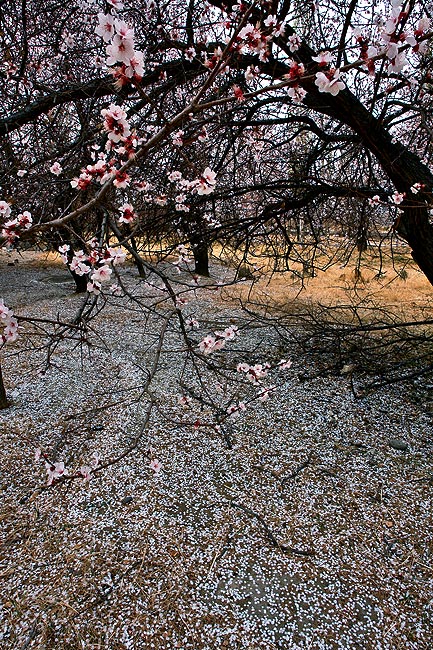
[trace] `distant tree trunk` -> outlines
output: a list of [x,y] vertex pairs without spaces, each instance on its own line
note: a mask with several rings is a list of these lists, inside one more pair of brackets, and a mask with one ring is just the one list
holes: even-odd
[[84,293],[87,291],[88,275],[79,275],[75,273],[76,272],[70,270],[70,272],[74,280],[75,284],[75,293],[79,294],[80,293]]
[[191,244],[194,258],[195,266],[195,273],[202,276],[209,277],[209,255],[208,248],[206,244],[202,242],[198,244],[194,244],[193,241]]
[[6,392],[3,379],[1,364],[0,365],[0,409],[4,409],[8,407],[10,404],[7,399]]
[[139,277],[144,278],[146,278],[146,275],[145,268],[139,257],[136,241],[134,237],[131,237],[131,246],[134,251],[137,255],[137,257],[134,257],[134,262],[138,270],[139,276]]
[[296,231],[297,243],[302,244],[303,240],[304,220],[302,216],[299,216],[296,221]]

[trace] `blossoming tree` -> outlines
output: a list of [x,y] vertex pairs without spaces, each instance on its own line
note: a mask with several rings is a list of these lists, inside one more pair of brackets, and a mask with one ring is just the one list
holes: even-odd
[[[359,198],[363,214],[388,206],[394,222],[389,224],[410,246],[415,261],[433,284],[433,230],[430,217],[433,181],[431,165],[431,35],[427,4],[394,0],[379,10],[365,0],[352,0],[339,6],[269,1],[228,4],[217,1],[159,2],[152,0],[139,6],[114,0],[78,3],[66,11],[63,4],[17,3],[11,0],[0,7],[2,26],[0,38],[5,55],[0,126],[2,161],[1,217],[3,246],[19,246],[21,242],[55,242],[65,263],[86,291],[89,305],[99,305],[127,251],[141,265],[145,264],[135,243],[151,213],[161,219],[182,239],[193,241],[201,225],[192,218],[192,206],[205,224],[208,237],[223,239],[242,227],[251,239],[272,219],[287,240],[282,214],[331,201]],[[18,329],[10,306],[5,307],[3,342],[10,342]],[[199,353],[206,356],[229,337],[214,333],[200,343]],[[167,287],[189,350],[191,346],[178,308],[180,299]],[[311,183],[311,164],[300,167],[298,151],[307,162],[314,158],[318,177]],[[233,213],[228,220],[225,208],[235,195]],[[253,151],[252,164],[245,162]]]

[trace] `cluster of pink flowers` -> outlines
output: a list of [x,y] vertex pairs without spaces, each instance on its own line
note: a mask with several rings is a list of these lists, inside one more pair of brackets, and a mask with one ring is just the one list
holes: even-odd
[[[276,389],[276,385],[264,386],[262,380],[267,377],[272,365],[267,362],[263,364],[258,363],[252,366],[246,363],[239,363],[237,367],[237,372],[244,374],[248,381],[258,388],[256,398],[263,402],[267,400],[269,397]],[[275,367],[284,370],[290,368],[293,362],[283,359],[277,363]]]
[[228,340],[233,340],[236,336],[239,329],[235,326],[229,326],[223,331],[215,331],[213,335],[208,335],[200,342],[199,347],[201,353],[208,355],[212,353],[225,347],[225,345]]
[[[89,281],[86,289],[91,293],[99,294],[103,284],[110,280],[112,273],[111,265],[116,266],[123,263],[126,258],[126,254],[119,248],[104,247],[100,248],[96,239],[94,237],[88,244],[90,252],[86,253],[82,250],[74,252],[70,263],[68,256],[70,249],[70,245],[64,245],[59,247],[59,252],[64,263],[69,265],[70,270],[80,276],[89,275]],[[117,285],[113,285],[112,290],[117,289]]]
[[32,224],[32,217],[30,212],[25,211],[13,219],[9,219],[11,212],[11,207],[6,201],[2,200],[0,202],[0,216],[4,221],[1,232],[1,236],[6,240],[8,244],[12,244],[19,236],[20,231],[25,230],[30,228]]
[[258,78],[260,74],[260,69],[256,66],[251,65],[246,68],[245,75],[246,82],[247,81],[252,81]]
[[[426,53],[428,45],[427,40],[423,40],[423,36],[430,26],[430,21],[426,16],[419,21],[417,29],[413,33],[402,32],[397,35],[396,33],[399,22],[407,16],[402,9],[402,0],[393,0],[392,4],[393,8],[391,14],[386,21],[381,32],[381,39],[385,44],[384,49],[387,57],[390,62],[388,65],[388,73],[398,73],[402,71],[407,64],[406,52],[400,52],[401,47],[406,43],[410,45],[414,52]],[[373,45],[369,50],[369,57],[377,55],[378,51]]]
[[[45,467],[47,475],[47,485],[50,486],[56,483],[60,479],[71,475],[69,471],[65,466],[64,462],[51,462],[49,459],[48,454],[44,453],[39,447],[35,451],[35,461],[43,460],[45,463]],[[89,481],[92,477],[94,471],[99,465],[100,460],[97,451],[92,455],[92,459],[89,464],[83,466],[74,474],[71,476],[81,477],[86,481]]]
[[121,141],[125,141],[127,137],[131,135],[131,131],[127,119],[126,112],[120,107],[114,104],[110,104],[109,108],[100,110],[104,120],[104,128],[108,134],[108,138],[114,143],[118,143]]
[[[177,192],[174,199],[176,211],[185,212],[189,212],[190,207],[187,201],[187,193],[196,193],[199,195],[206,195],[213,192],[216,184],[216,172],[207,167],[203,172],[199,178],[191,181],[185,179],[180,171],[174,170],[168,173],[168,179],[171,183],[175,183],[175,191]],[[167,197],[165,196],[155,198],[153,202],[157,203],[157,199],[161,199],[165,202],[157,204],[167,204]]]
[[399,205],[403,202],[406,196],[406,193],[400,193],[397,191],[395,191],[392,196],[392,199],[394,204]]
[[18,337],[18,322],[14,315],[13,311],[6,306],[2,300],[0,300],[0,327],[4,328],[0,335],[0,340],[4,343],[17,341],[16,340]]
[[[396,191],[392,194],[391,198],[393,205],[401,205],[407,196],[407,192],[400,192]],[[413,184],[410,188],[410,192],[415,195],[417,194],[425,188],[425,184],[417,182]],[[379,195],[375,195],[367,200],[370,206],[376,206],[384,203],[380,199]]]
[[[269,22],[269,26],[272,28],[271,34],[265,35],[256,27],[249,23],[241,29],[238,35],[238,47],[239,51],[246,54],[248,53],[257,54],[259,57],[260,61],[267,62],[269,55],[269,50],[268,45],[278,30],[281,33],[281,27],[273,26]],[[268,17],[267,20],[273,19],[276,17]]]
[[361,48],[360,58],[364,60],[371,75],[375,73],[375,57],[384,54],[389,61],[387,69],[388,74],[398,74],[408,65],[407,55],[407,49],[400,51],[406,44],[411,46],[413,52],[423,54],[427,53],[428,43],[425,35],[430,26],[430,19],[426,17],[420,19],[416,29],[412,32],[397,30],[398,26],[407,16],[401,5],[403,4],[402,0],[392,0],[392,8],[391,13],[387,19],[378,21],[380,39],[383,45],[378,45],[369,44],[370,39],[358,29],[354,29],[354,35]]
[[101,158],[93,165],[88,165],[82,169],[79,177],[74,178],[71,182],[71,187],[84,191],[91,185],[92,181],[97,182],[102,185],[116,174],[114,164],[114,160],[107,163],[104,154],[101,154]]
[[135,49],[134,40],[134,29],[130,27],[123,21],[118,19],[110,14],[98,13],[98,19],[99,23],[95,30],[96,34],[102,37],[106,44],[106,64],[109,66],[116,66],[113,71],[113,75],[116,80],[116,86],[118,89],[132,81],[140,82],[144,73],[144,62],[143,53]]
[[288,89],[288,94],[291,99],[296,103],[301,103],[307,93],[297,82],[302,76],[305,72],[304,65],[293,60],[290,59],[286,62],[289,67],[289,73],[283,75],[283,78],[295,82]]
[[[212,70],[218,65],[222,58],[223,53],[222,48],[218,46],[215,50],[211,58],[209,58],[205,54],[204,66],[211,70]],[[226,66],[221,66],[220,72],[224,72],[226,70]]]
[[178,267],[179,273],[180,271],[179,266],[182,264],[189,264],[191,260],[190,259],[189,255],[191,254],[185,245],[181,244],[181,245],[177,246],[178,258],[177,260],[173,262],[173,265]]
[[[137,147],[144,141],[136,137],[131,131],[126,118],[126,113],[118,106],[111,104],[108,109],[102,109],[101,114],[104,118],[104,127],[108,134],[108,140],[105,147],[107,152],[112,151],[121,158],[128,159],[134,157]],[[118,169],[118,161],[116,157],[107,158],[107,154],[103,152],[98,152],[96,161],[82,169],[79,177],[75,177],[71,182],[71,186],[85,191],[93,181],[101,185],[113,178],[113,186],[120,188],[125,188],[129,186],[130,178],[128,174]],[[96,152],[92,152],[92,158],[96,159]]]
[[261,379],[265,378],[268,374],[268,372],[271,367],[269,363],[261,364],[255,364],[253,367],[246,363],[239,363],[237,367],[237,372],[241,372],[245,374],[246,378],[253,384],[256,385],[260,384]]

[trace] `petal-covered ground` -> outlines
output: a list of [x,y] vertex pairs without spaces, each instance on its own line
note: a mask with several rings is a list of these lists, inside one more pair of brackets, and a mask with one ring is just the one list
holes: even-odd
[[[252,400],[256,390],[236,368],[238,364],[274,363],[281,356],[275,332],[250,320],[236,307],[221,300],[217,291],[186,291],[183,313],[200,322],[195,341],[229,325],[239,326],[239,335],[209,359],[225,369],[220,377],[202,363],[199,380],[183,360],[182,340],[173,319],[163,321],[159,281],[140,282],[131,268],[120,275],[132,296],[125,311],[121,298],[112,299],[82,335],[83,346],[57,326],[58,337],[46,366],[49,323],[39,323],[40,330],[25,324],[18,342],[2,350],[2,365],[11,407],[0,413],[1,465],[0,646],[5,649],[222,649],[428,649],[433,637],[433,523],[432,519],[433,439],[429,406],[406,385],[390,387],[356,400],[348,376],[299,381],[309,361],[284,349],[293,367],[273,370],[268,383],[277,386],[267,401]],[[47,263],[46,267],[20,262],[10,267],[3,259],[0,277],[0,294],[17,315],[64,321],[76,313],[82,299],[75,295],[67,271]],[[206,393],[221,405],[246,401],[247,409],[216,428],[207,399],[196,400],[193,395]],[[45,459],[34,460],[37,448],[52,462],[63,463],[73,477],[48,486]],[[88,482],[78,476],[80,468],[94,465],[98,453],[99,469]],[[147,319],[134,299],[157,305]],[[157,355],[159,360],[150,385],[145,385]],[[190,405],[179,404],[179,395],[189,394]],[[222,281],[225,270],[214,268],[214,274]],[[163,326],[167,331],[158,350]]]

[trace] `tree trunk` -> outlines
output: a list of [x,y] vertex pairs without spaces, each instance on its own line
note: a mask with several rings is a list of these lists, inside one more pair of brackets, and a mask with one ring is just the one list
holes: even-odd
[[74,272],[75,271],[70,271],[75,283],[75,293],[85,293],[87,290],[88,276],[86,275],[79,275]]
[[7,399],[6,392],[3,379],[1,364],[0,365],[0,409],[4,409],[11,405],[10,404]]
[[131,246],[134,251],[134,252],[138,255],[134,257],[134,262],[137,268],[139,275],[140,278],[146,278],[146,275],[145,268],[139,257],[139,255],[135,238],[131,236]]
[[194,258],[195,266],[195,273],[202,276],[209,277],[209,258],[208,247],[203,243],[197,244],[191,243]]

